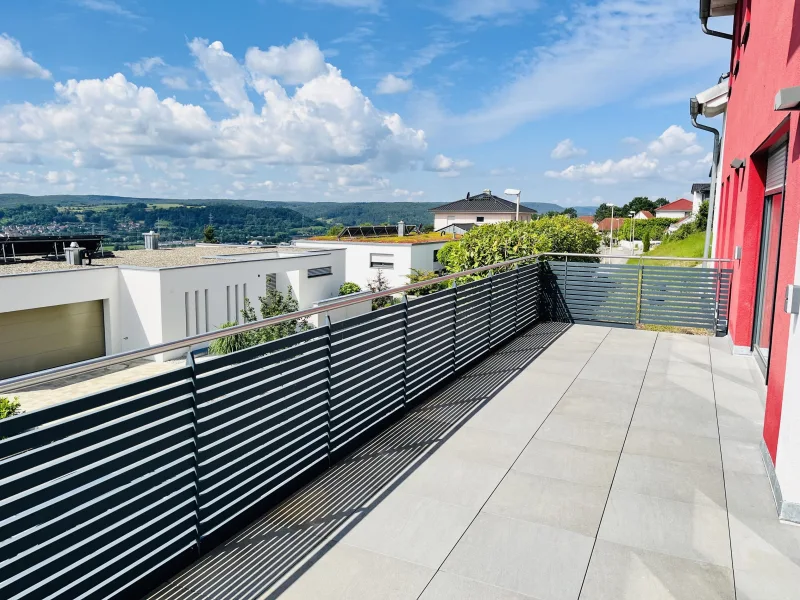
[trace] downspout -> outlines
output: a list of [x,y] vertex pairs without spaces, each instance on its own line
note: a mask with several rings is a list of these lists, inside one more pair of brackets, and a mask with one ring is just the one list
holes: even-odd
[[732,41],[734,35],[708,29],[707,22],[711,15],[711,0],[700,0],[699,16],[703,32],[708,35]]
[[709,258],[709,253],[714,217],[714,212],[716,196],[716,186],[720,147],[720,131],[714,128],[697,122],[697,115],[692,114],[691,119],[694,127],[714,134],[714,142],[712,164],[711,181],[705,240],[703,258]]

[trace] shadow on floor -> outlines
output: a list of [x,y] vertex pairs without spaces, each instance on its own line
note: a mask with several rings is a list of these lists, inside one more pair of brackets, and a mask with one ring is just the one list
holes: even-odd
[[168,600],[277,598],[291,583],[325,554],[338,538],[351,529],[445,441],[571,326],[563,323],[541,323],[513,339],[461,374],[454,381],[414,408],[398,422],[353,453],[303,489],[149,596],[150,600]]

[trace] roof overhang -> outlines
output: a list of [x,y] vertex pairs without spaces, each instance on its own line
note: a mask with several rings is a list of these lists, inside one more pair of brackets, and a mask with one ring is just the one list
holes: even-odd
[[701,18],[729,16],[734,15],[738,0],[700,0],[700,16]]
[[720,83],[697,94],[696,98],[700,106],[700,111],[703,116],[707,118],[713,118],[725,112],[727,108],[729,88],[729,79],[725,79]]

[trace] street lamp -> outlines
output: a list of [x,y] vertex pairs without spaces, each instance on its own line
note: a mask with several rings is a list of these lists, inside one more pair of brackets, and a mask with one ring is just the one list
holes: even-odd
[[516,204],[516,221],[519,221],[519,215],[520,203],[521,191],[516,189],[506,189],[504,193],[506,195],[512,196],[516,196],[517,199]]
[[[613,254],[613,236],[614,214],[614,209],[615,205],[612,203],[607,203],[607,206],[611,207],[611,216],[610,229],[609,250],[609,254]],[[609,257],[609,264],[611,264],[611,260]]]
[[635,217],[634,219],[636,213],[634,211],[630,211],[630,215],[632,223],[631,224],[631,254],[634,255],[635,253]]

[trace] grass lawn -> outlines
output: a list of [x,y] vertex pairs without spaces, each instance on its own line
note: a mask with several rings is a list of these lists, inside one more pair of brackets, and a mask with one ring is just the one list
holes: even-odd
[[[698,232],[692,234],[683,240],[671,241],[665,242],[643,255],[643,257],[652,256],[687,258],[702,258],[705,240],[705,232]],[[649,261],[645,259],[644,265],[671,266],[696,266],[700,262],[673,261],[653,260]],[[628,264],[639,264],[639,258],[628,260]]]

